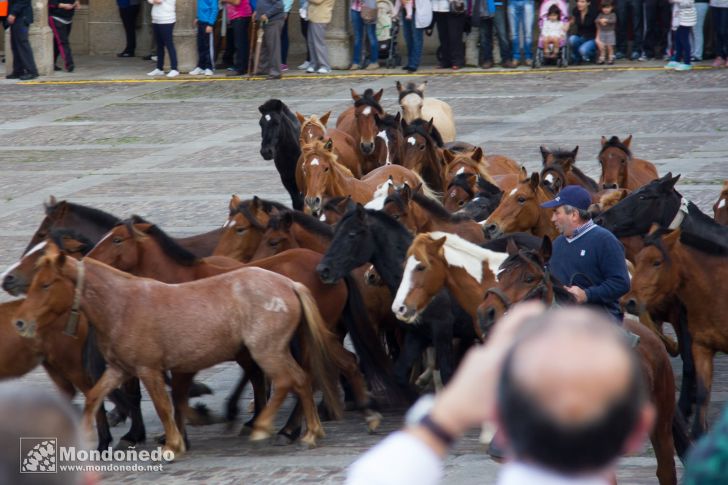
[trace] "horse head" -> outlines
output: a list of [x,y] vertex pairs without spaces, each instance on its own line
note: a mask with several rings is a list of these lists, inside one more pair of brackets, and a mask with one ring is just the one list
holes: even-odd
[[369,216],[367,211],[361,204],[357,204],[355,208],[346,213],[336,226],[334,236],[328,249],[316,269],[321,280],[328,285],[336,282],[352,270],[370,261],[375,249],[374,236],[368,220]]
[[297,112],[295,114],[301,126],[300,132],[299,143],[303,145],[310,143],[315,140],[323,140],[326,135],[326,125],[330,116],[331,110],[320,117],[313,115],[307,118],[303,115]]
[[402,120],[404,142],[403,165],[421,175],[430,188],[439,191],[444,190],[444,167],[439,150],[440,145],[433,135],[433,120],[426,121],[421,119],[417,119],[411,123]]
[[408,83],[405,87],[397,80],[396,85],[399,95],[399,103],[403,114],[403,118],[408,122],[411,122],[422,117],[422,109],[424,101],[424,92],[427,81],[425,81],[419,85],[415,85],[414,83]]
[[286,129],[292,124],[287,114],[288,109],[281,100],[275,99],[270,99],[258,108],[261,115],[259,122],[261,129],[261,135],[262,139],[260,153],[264,160],[271,160],[275,158],[278,147]]
[[141,251],[140,244],[147,239],[146,231],[153,225],[136,216],[121,222],[116,226],[95,245],[88,256],[110,266],[125,272],[131,272],[138,267],[141,257]]
[[654,223],[644,241],[645,245],[637,255],[635,273],[631,281],[632,293],[636,300],[644,304],[649,311],[659,311],[674,301],[673,297],[679,287],[681,266],[677,250],[681,233],[680,229],[672,230],[665,229]]
[[359,95],[352,89],[352,98],[355,102],[355,120],[359,137],[359,147],[361,151],[365,156],[372,155],[375,150],[376,139],[379,132],[375,119],[375,115],[384,116],[384,111],[379,103],[383,93],[383,88],[376,93],[370,89],[366,89],[363,95]]
[[393,164],[402,164],[404,147],[404,139],[402,134],[401,115],[399,112],[395,115],[388,115],[380,116],[375,113],[375,122],[379,131],[377,135],[385,143],[387,151],[386,158],[384,164],[392,163]]
[[292,226],[294,222],[293,215],[289,210],[270,217],[268,224],[255,253],[252,259],[254,261],[275,255],[286,250],[299,247],[291,231]]
[[219,242],[212,255],[224,256],[244,262],[250,261],[254,255],[259,245],[268,222],[269,214],[265,211],[263,200],[253,196],[253,200],[242,201],[234,194],[230,202],[230,216],[223,226]]
[[304,146],[302,153],[302,172],[304,179],[305,192],[304,197],[305,206],[304,211],[309,214],[318,217],[322,207],[324,196],[329,195],[335,195],[331,191],[337,181],[337,177],[342,173],[352,176],[350,171],[338,163],[336,154],[334,153],[332,140],[328,138],[327,142],[316,141]]
[[544,202],[548,199],[540,185],[540,175],[535,171],[529,178],[520,181],[508,194],[503,196],[499,205],[483,224],[487,236],[492,239],[511,232],[533,232],[543,216],[549,219],[553,209],[544,209],[540,207],[540,203]]
[[601,138],[601,149],[598,157],[601,167],[601,173],[599,181],[600,188],[608,189],[626,187],[628,179],[628,165],[632,158],[630,147],[632,137],[631,135],[623,140],[619,140],[617,136],[613,136],[609,139],[603,136]]
[[410,209],[410,203],[414,193],[421,189],[421,185],[413,190],[407,183],[397,186],[390,186],[388,190],[388,194],[384,201],[382,211],[400,223],[413,233],[417,233],[417,225],[413,219]]
[[335,226],[348,211],[353,209],[357,205],[352,200],[350,195],[342,196],[328,197],[324,202],[319,220],[333,226]]

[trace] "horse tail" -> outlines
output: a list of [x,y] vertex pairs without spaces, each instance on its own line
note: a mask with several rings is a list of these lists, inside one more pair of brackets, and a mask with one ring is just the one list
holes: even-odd
[[343,311],[342,320],[350,336],[359,361],[359,365],[364,375],[370,383],[377,382],[384,390],[390,401],[399,402],[403,397],[401,391],[395,380],[391,367],[391,360],[384,351],[377,335],[374,331],[358,286],[355,280],[350,274],[346,274],[343,278],[347,286],[348,292],[346,304]]
[[684,464],[687,453],[693,445],[693,441],[689,434],[687,421],[686,420],[679,408],[676,408],[674,414],[672,424],[672,429],[673,441],[676,453]]
[[327,328],[317,305],[308,288],[303,284],[296,282],[292,282],[292,288],[300,301],[305,320],[301,333],[304,347],[311,367],[312,377],[318,388],[322,391],[324,400],[334,419],[340,419],[343,413],[341,401],[339,397],[337,382],[339,363],[339,359],[335,345],[335,336]]

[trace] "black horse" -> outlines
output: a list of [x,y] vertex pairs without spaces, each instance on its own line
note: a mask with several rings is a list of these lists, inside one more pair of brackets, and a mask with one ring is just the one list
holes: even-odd
[[486,220],[489,216],[498,206],[502,198],[503,192],[499,187],[483,178],[479,176],[477,178],[477,193],[474,193],[467,179],[469,174],[460,174],[455,176],[448,186],[448,192],[455,187],[461,187],[471,199],[460,209],[454,214],[462,214],[478,222]]
[[260,154],[266,160],[273,160],[284,187],[291,197],[293,208],[297,210],[303,210],[303,198],[297,185],[295,177],[296,167],[301,151],[299,144],[300,124],[296,117],[282,101],[277,99],[270,99],[258,108],[261,114],[260,122],[262,139]]

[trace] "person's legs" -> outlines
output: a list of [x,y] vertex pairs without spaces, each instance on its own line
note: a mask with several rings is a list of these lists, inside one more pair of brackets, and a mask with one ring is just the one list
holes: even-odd
[[633,39],[631,59],[635,60],[641,56],[643,49],[644,16],[643,14],[644,8],[643,0],[630,0],[632,8],[632,21]]
[[157,50],[157,69],[163,70],[164,62],[164,54],[165,56],[164,47],[165,47],[162,30],[161,28],[161,24],[152,24],[154,37],[156,42]]
[[523,47],[525,56],[525,60],[529,62],[532,61],[533,55],[533,37],[534,13],[534,0],[527,0],[524,2],[523,15],[524,41]]
[[178,70],[178,66],[176,49],[174,43],[173,34],[175,23],[169,24],[163,24],[163,33],[165,40],[166,47],[170,57],[170,66],[171,70]]
[[596,45],[595,40],[591,39],[582,43],[579,49],[579,53],[581,57],[584,62],[591,62],[594,60],[596,53]]
[[286,16],[281,28],[281,65],[287,65],[287,58],[289,47],[288,24],[288,16]]
[[376,35],[376,23],[375,23],[365,25],[366,34],[369,42],[370,52],[370,64],[378,65],[378,43]]
[[451,25],[450,20],[453,16],[448,12],[434,12],[434,19],[437,26],[438,36],[440,47],[440,58],[439,63],[441,67],[448,68],[453,65],[452,50],[453,46],[451,44],[452,37],[449,30]]
[[414,33],[414,24],[413,20],[407,20],[403,12],[401,15],[401,23],[403,32],[403,36],[406,44],[407,52],[407,62],[406,66],[411,67],[413,63],[413,47],[414,41],[413,37]]
[[[54,68],[58,67],[57,66],[57,60],[60,53],[62,49],[61,45],[60,34],[58,30],[58,26],[59,22],[49,15],[48,19],[49,23],[53,36],[53,60]],[[65,66],[65,53],[62,57]]]
[[205,44],[207,36],[205,32],[205,28],[202,24],[198,22],[197,27],[196,45],[197,45],[198,60],[196,66],[202,69],[206,69],[205,63],[205,52],[209,50]]
[[485,63],[493,63],[493,25],[494,21],[492,17],[488,18],[484,18],[480,19],[479,34],[479,63],[481,66]]
[[302,19],[300,19],[300,27],[302,35],[303,36],[306,43],[306,48],[307,52],[306,57],[306,62],[310,62],[311,58],[310,51],[308,43],[308,38],[307,34],[308,30],[308,20]]
[[16,47],[16,52],[23,70],[28,74],[35,76],[38,76],[37,68],[34,60],[33,53],[28,36],[29,27],[25,25],[22,21],[16,21],[11,27],[11,36],[15,37]]
[[523,18],[523,0],[515,0],[508,3],[507,9],[508,11],[508,21],[511,33],[511,46],[513,59],[519,62],[521,55],[520,41],[519,34],[520,28]]
[[695,3],[695,5],[697,16],[697,23],[692,29],[692,56],[697,60],[702,60],[703,55],[704,37],[704,30],[705,18],[709,8],[709,3]]
[[690,33],[690,27],[681,26],[677,28],[676,37],[676,41],[677,61],[683,64],[691,65]]
[[713,21],[714,31],[716,56],[725,60],[728,59],[728,8],[715,7],[711,7],[711,13]]
[[579,49],[584,42],[584,38],[577,35],[572,35],[568,37],[568,43],[571,56],[571,63],[577,63],[582,61],[581,53]]
[[235,55],[236,62],[235,60],[236,71],[242,74],[247,73],[249,61],[249,49],[250,49],[248,37],[251,17],[244,17],[233,20],[234,28],[234,38],[236,57]]
[[310,45],[312,57],[316,59],[315,68],[316,70],[323,69],[331,70],[328,60],[328,56],[327,47],[325,39],[326,24],[310,22],[309,25],[309,36],[311,37],[312,41]]
[[616,5],[615,12],[617,17],[616,34],[616,50],[617,58],[627,53],[627,30],[628,20],[627,15],[629,7],[629,0],[616,0]]
[[502,6],[497,6],[495,12],[493,19],[497,37],[498,37],[499,49],[502,64],[506,65],[513,60],[513,49],[511,45],[508,33],[507,10]]
[[643,39],[643,51],[647,58],[657,57],[658,53],[656,49],[657,37],[657,32],[659,28],[657,15],[658,9],[658,4],[657,0],[645,0],[644,3],[645,29]]
[[352,59],[352,64],[361,67],[362,63],[362,41],[364,26],[360,12],[352,9],[350,9],[351,24],[354,35],[354,41]]
[[465,45],[463,41],[463,34],[465,25],[466,15],[464,14],[450,14],[448,17],[448,47],[450,54],[450,60],[452,67],[463,67],[465,63]]
[[72,26],[72,23],[64,24],[57,23],[57,25],[60,41],[60,53],[64,61],[64,66],[66,70],[70,72],[75,68],[69,40]]
[[126,48],[121,52],[134,56],[136,45],[136,21],[140,8],[139,4],[131,6],[119,9],[122,22],[125,31],[126,43]]
[[18,37],[13,34],[13,27],[11,24],[10,29],[11,34],[10,35],[11,51],[13,55],[13,67],[11,75],[18,76],[25,72],[25,68],[22,63],[22,59],[18,52]]
[[423,46],[424,38],[424,29],[414,28],[413,31],[413,63],[410,63],[412,68],[417,69],[420,65]]
[[281,33],[284,21],[280,18],[268,22],[264,27],[264,42],[267,55],[267,66],[269,75],[279,77],[281,74],[281,50],[280,45]]

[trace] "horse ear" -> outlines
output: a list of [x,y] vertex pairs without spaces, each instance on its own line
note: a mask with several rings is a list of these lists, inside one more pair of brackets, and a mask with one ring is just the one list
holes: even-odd
[[424,96],[424,92],[427,84],[427,81],[424,81],[416,87],[416,90],[422,92]]
[[406,182],[399,190],[401,197],[408,203],[410,200],[412,196],[412,190]]
[[45,208],[47,209],[53,207],[57,204],[57,198],[56,200],[55,196],[51,195],[46,203],[44,203]]
[[375,111],[374,116],[375,123],[378,129],[380,129],[382,124],[382,120],[377,112],[376,113]]
[[[408,125],[407,121],[403,118],[401,118],[400,121],[401,126],[404,131],[408,126]],[[401,113],[398,112],[398,117]]]
[[252,212],[257,212],[261,205],[261,202],[258,196],[253,196],[252,203],[251,201],[250,208]]
[[446,165],[453,161],[455,157],[455,155],[451,150],[447,149],[446,148],[443,152],[443,154],[444,160]]
[[670,171],[666,176],[660,179],[660,188],[667,193],[671,192],[674,188],[680,177],[680,174],[674,177],[673,178]]
[[355,101],[357,101],[361,98],[361,94],[360,96],[353,88],[351,89],[350,90],[352,99]]
[[528,176],[527,171],[525,167],[526,166],[521,165],[521,173],[524,178]]
[[144,238],[146,237],[149,230],[153,225],[149,223],[141,223],[137,224],[132,224],[132,234],[135,239]]
[[429,133],[431,131],[434,124],[434,118],[430,118],[426,125],[426,131]]
[[395,119],[395,123],[399,124],[402,121],[401,112],[398,111],[395,116],[394,121]]
[[382,88],[373,96],[376,101],[379,102],[381,99],[383,95],[383,88]]
[[293,213],[289,211],[286,211],[281,214],[280,218],[281,226],[284,231],[290,231],[292,225],[294,221],[293,218]]
[[445,243],[447,238],[446,236],[442,236],[441,238],[434,240],[433,239],[433,244],[435,249],[438,250],[443,247]]
[[668,249],[672,249],[677,241],[678,242],[682,231],[678,228],[669,232],[662,236],[663,242]]
[[396,87],[399,93],[403,91],[403,87],[400,81],[396,81]]
[[304,123],[306,119],[304,115],[298,112],[295,112],[295,115],[298,121],[302,124]]
[[474,161],[479,162],[482,160],[483,156],[483,151],[481,147],[477,147],[471,155],[471,157]]
[[543,262],[545,262],[549,260],[551,256],[552,252],[552,241],[548,236],[544,235],[543,238],[541,247],[539,252]]
[[543,164],[545,164],[547,160],[548,156],[551,153],[549,149],[542,145],[539,148],[542,156],[543,162]]
[[531,175],[529,184],[533,190],[537,189],[540,183],[540,177],[538,172],[533,172]]
[[324,149],[329,152],[332,152],[333,150],[333,142],[331,138],[329,138],[324,145]]
[[519,250],[518,246],[514,239],[515,238],[510,237],[507,241],[506,250],[509,256],[514,256],[518,254]]
[[607,138],[605,136],[601,136],[600,142],[603,147],[607,142]]
[[366,215],[366,213],[363,205],[362,204],[357,202],[356,207],[357,219],[358,217],[359,221],[364,222]]
[[331,111],[329,111],[327,112],[319,118],[319,120],[324,127],[326,127],[328,121],[331,114]]
[[264,107],[264,105],[260,105],[258,108],[258,109],[261,114],[265,114]]
[[238,207],[240,203],[240,199],[236,194],[232,194],[230,202],[229,205],[229,209],[231,213],[237,210]]
[[571,153],[571,156],[574,163],[576,160],[577,155],[579,148],[578,144]]
[[622,144],[626,146],[628,148],[630,148],[630,145],[632,140],[632,136],[631,133],[628,137],[623,140],[622,139]]

